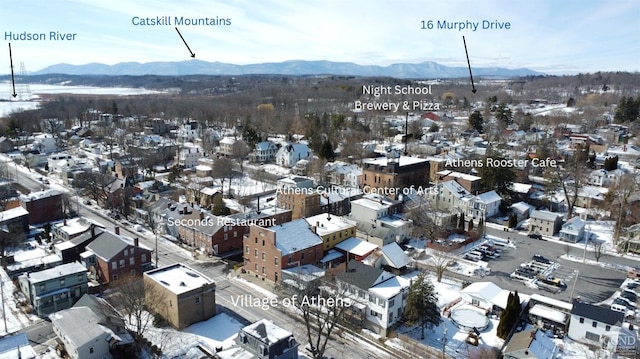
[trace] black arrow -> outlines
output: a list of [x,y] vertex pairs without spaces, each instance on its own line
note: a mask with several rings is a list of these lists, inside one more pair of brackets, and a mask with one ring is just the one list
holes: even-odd
[[181,34],[177,27],[175,27],[175,29],[178,33],[180,37],[189,51],[191,55],[189,55],[193,58],[195,58],[195,53],[192,52],[184,38]]
[[14,71],[12,57],[11,45],[9,42],[9,47],[10,63],[11,69],[12,85],[13,91],[12,96],[15,98],[17,95],[15,88]]
[[476,91],[472,74],[471,67],[469,59],[469,57],[467,49],[465,37],[463,35],[463,42],[464,44],[467,61],[472,85],[472,92],[475,93],[476,93]]

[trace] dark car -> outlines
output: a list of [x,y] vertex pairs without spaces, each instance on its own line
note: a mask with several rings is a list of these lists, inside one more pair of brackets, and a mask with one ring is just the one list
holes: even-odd
[[529,236],[527,237],[535,239],[542,240],[542,235],[540,234],[535,233],[531,233],[527,235]]
[[551,261],[543,256],[539,255],[534,255],[532,258],[534,261],[546,264],[551,264]]
[[623,290],[620,296],[629,300],[632,302],[636,302],[637,300],[637,295],[633,292],[627,290]]

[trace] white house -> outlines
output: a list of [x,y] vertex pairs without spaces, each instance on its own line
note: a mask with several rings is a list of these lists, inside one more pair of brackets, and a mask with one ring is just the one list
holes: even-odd
[[273,161],[278,150],[277,145],[271,141],[263,141],[256,144],[251,154],[249,154],[249,158],[251,162],[260,163],[265,163]]
[[328,181],[333,184],[356,188],[362,184],[362,180],[363,172],[362,168],[354,164],[350,164],[339,161],[329,162],[325,165],[325,172],[326,172]]
[[30,147],[34,150],[38,150],[41,153],[49,153],[56,152],[58,148],[55,138],[50,134],[41,134],[34,136],[34,140]]
[[338,288],[356,303],[348,308],[357,312],[365,318],[364,327],[384,336],[388,334],[389,329],[396,325],[401,318],[406,302],[406,297],[409,290],[410,281],[404,278],[396,276],[381,269],[371,267],[356,260],[351,260],[347,266],[347,271],[339,273],[337,277]]
[[633,344],[633,348],[637,345],[635,340],[627,340],[627,338],[637,338],[636,334],[629,330],[627,325],[623,325],[624,317],[624,313],[614,311],[608,308],[594,305],[578,301],[575,301],[571,313],[571,317],[568,332],[568,336],[573,340],[584,343],[597,345],[608,350],[622,349],[627,346]]
[[100,324],[100,318],[88,307],[72,307],[49,315],[52,324],[53,330],[63,344],[70,357],[74,359],[97,359],[112,358],[109,349],[109,339],[115,340],[112,331]]
[[461,299],[465,302],[488,311],[492,309],[496,302],[502,295],[502,288],[491,282],[475,282],[461,290],[460,293]]
[[278,150],[275,156],[275,160],[278,165],[289,168],[294,167],[299,160],[306,159],[310,159],[312,155],[310,150],[306,144],[300,143],[286,143]]
[[180,140],[187,141],[193,141],[200,138],[200,129],[198,125],[198,122],[194,121],[190,121],[180,125],[177,131],[177,135]]
[[178,151],[178,164],[184,168],[193,168],[198,165],[199,161],[203,154],[199,147],[192,144],[185,143],[185,146]]
[[472,218],[476,219],[492,217],[498,214],[501,201],[501,197],[493,189],[492,191],[486,192],[476,196],[473,202],[473,208],[469,208],[468,213]]
[[575,243],[580,241],[583,239],[585,230],[585,222],[577,216],[572,218],[563,225],[559,233],[559,238],[563,241]]

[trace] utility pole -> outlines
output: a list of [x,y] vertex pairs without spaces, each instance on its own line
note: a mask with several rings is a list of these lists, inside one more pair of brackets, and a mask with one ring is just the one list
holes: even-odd
[[443,342],[442,347],[442,359],[446,359],[445,349],[447,340],[447,329],[446,324],[444,328],[442,342]]
[[579,270],[576,271],[576,276],[574,280],[574,282],[569,299],[571,303],[572,301],[573,303],[573,298],[575,291],[576,285],[579,275]]
[[0,279],[0,296],[2,299],[2,310],[4,325],[4,330],[8,335],[7,327],[6,314],[5,310],[4,291],[4,280],[2,279]]

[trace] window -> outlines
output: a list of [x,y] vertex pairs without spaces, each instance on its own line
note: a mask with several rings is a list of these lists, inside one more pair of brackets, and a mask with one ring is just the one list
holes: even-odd
[[89,353],[92,354],[94,353],[94,347],[90,347],[89,349]]
[[125,249],[124,252],[124,256],[128,256],[129,252],[128,254],[128,249]]
[[611,329],[611,326],[610,325],[606,325],[605,329],[608,333]]
[[119,280],[118,279],[118,275],[116,274],[115,274],[112,276],[112,280],[115,281]]
[[40,287],[40,291],[44,291],[45,289],[45,284],[41,284]]
[[119,264],[120,268],[124,268],[125,264],[125,260],[123,259],[122,258],[119,262]]
[[480,304],[479,300],[477,299],[472,299],[472,305],[474,305],[479,306]]
[[65,279],[63,278],[61,279],[60,280],[60,286],[64,286],[65,284]]
[[302,252],[301,255],[301,260],[304,260],[304,256],[305,258],[304,254],[306,253]]
[[275,257],[274,260],[274,264],[277,265],[278,265],[278,257]]
[[238,235],[237,231],[234,231],[234,238],[237,238],[238,236]]
[[79,274],[78,277],[78,281],[82,281],[84,280],[84,276],[83,274]]
[[130,270],[130,276],[134,277],[135,275],[136,277],[136,271],[137,270],[134,269]]
[[262,268],[262,274],[266,274],[266,269],[263,265]]
[[597,321],[593,321],[592,323],[592,327],[597,328]]
[[258,239],[256,236],[255,241],[256,245],[258,243]]
[[246,253],[249,254],[250,252],[250,248],[247,244],[246,249]]
[[142,254],[141,258],[141,262],[144,263],[147,261],[147,258],[146,254]]
[[255,270],[257,273],[258,269],[258,265],[259,264],[255,263]]
[[222,239],[227,240],[228,238],[228,234],[226,233],[224,233],[224,238]]
[[391,299],[389,302],[389,307],[393,307],[395,303],[395,299]]
[[134,257],[130,257],[129,263],[131,266],[135,265],[135,259]]
[[579,322],[582,324],[584,323],[584,318],[580,317],[582,318],[579,318]]
[[265,261],[266,259],[266,253],[264,252],[262,252],[262,260]]
[[258,250],[256,249],[255,248],[254,253],[254,254],[257,259],[258,255]]
[[262,243],[263,248],[265,245],[265,241],[263,238]]
[[198,304],[200,303],[200,297],[199,296],[195,298],[195,303]]
[[587,331],[585,334],[585,338],[592,341],[599,342],[600,340],[600,336],[597,334],[590,332]]
[[113,261],[115,262],[112,262],[112,269],[117,269],[117,262]]

